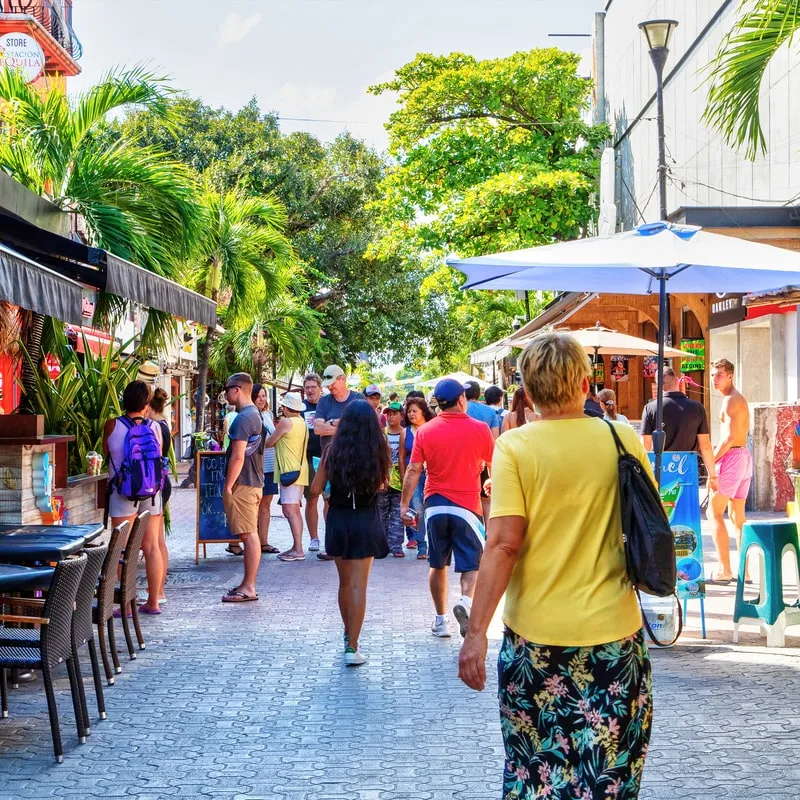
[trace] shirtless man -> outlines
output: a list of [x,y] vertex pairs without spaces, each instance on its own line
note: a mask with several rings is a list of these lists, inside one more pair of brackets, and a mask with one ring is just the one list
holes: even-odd
[[709,520],[714,523],[713,536],[720,567],[711,580],[726,583],[733,579],[730,558],[729,535],[724,518],[726,506],[736,530],[737,547],[741,546],[742,529],[745,522],[745,503],[749,490],[753,471],[752,458],[746,446],[750,426],[749,407],[744,397],[733,385],[734,365],[724,358],[712,363],[711,380],[713,387],[723,395],[720,419],[720,441],[714,449],[714,456],[718,472],[718,489],[712,493],[707,512]]

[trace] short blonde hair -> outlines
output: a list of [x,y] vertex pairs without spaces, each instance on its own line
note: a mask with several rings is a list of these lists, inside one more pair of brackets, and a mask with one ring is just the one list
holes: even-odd
[[527,345],[520,358],[519,365],[523,383],[535,406],[544,410],[556,410],[574,405],[583,399],[582,381],[590,376],[591,369],[588,357],[579,342],[568,333],[551,331],[538,335]]

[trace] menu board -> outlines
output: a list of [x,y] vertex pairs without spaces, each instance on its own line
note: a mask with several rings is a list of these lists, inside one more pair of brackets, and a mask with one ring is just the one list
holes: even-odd
[[[693,452],[665,452],[662,457],[661,478],[661,498],[668,517],[674,538],[677,566],[677,592],[680,600],[705,598],[705,586],[699,494],[699,482],[697,454]],[[654,455],[650,453],[651,463],[654,463]]]
[[206,553],[205,544],[210,543],[228,543],[232,541],[239,541],[237,537],[232,536],[227,525],[222,499],[222,492],[224,487],[226,467],[226,456],[224,452],[216,451],[201,451],[196,454],[196,477],[197,504],[196,527],[196,563],[199,563],[199,548],[202,543],[205,557]]

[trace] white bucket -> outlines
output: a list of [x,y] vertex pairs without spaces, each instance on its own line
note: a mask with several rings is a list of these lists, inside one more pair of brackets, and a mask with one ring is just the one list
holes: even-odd
[[641,594],[641,600],[642,612],[655,636],[662,642],[671,642],[675,637],[677,626],[677,609],[674,597],[663,598],[645,594]]

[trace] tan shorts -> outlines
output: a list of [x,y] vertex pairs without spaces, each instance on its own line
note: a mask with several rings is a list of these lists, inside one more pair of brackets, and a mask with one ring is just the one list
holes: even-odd
[[231,495],[223,494],[223,505],[225,510],[227,523],[232,535],[237,536],[258,532],[258,509],[262,494],[262,487],[258,487],[236,484]]

